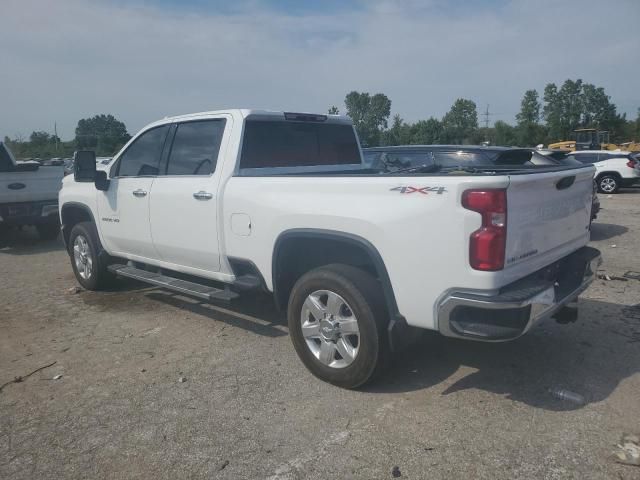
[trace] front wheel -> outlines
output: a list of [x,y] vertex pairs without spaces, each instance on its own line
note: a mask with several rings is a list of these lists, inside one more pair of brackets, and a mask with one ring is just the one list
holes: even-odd
[[102,249],[95,226],[92,222],[82,222],[75,225],[70,233],[69,242],[69,253],[73,270],[77,280],[83,287],[89,290],[99,290],[103,289],[109,285],[113,279],[113,275],[107,271],[107,256],[103,254],[101,256]]
[[362,270],[349,266],[336,264],[315,269],[302,276],[296,283],[291,293],[288,309],[288,322],[291,339],[298,355],[307,368],[318,378],[344,388],[356,388],[371,380],[384,366],[386,359],[386,339],[384,325],[387,316],[380,285],[374,277]]
[[612,194],[617,192],[619,188],[619,179],[614,175],[607,175],[600,176],[597,183],[598,187],[598,190],[602,193],[608,194]]

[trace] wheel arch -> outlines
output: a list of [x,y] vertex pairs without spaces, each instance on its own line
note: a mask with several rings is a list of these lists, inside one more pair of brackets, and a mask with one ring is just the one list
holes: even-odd
[[623,177],[622,176],[619,172],[615,171],[605,171],[601,172],[596,175],[596,180],[601,178],[604,176],[613,176],[619,178],[617,179],[621,179]]
[[[361,268],[373,274],[380,282],[383,291],[385,302],[391,322],[401,318],[388,272],[381,255],[373,244],[360,236],[343,232],[320,229],[292,229],[281,233],[276,240],[273,251],[272,264],[272,281],[274,297],[278,308],[285,309],[287,304],[289,295],[294,284],[301,275],[314,268],[333,263],[341,263]],[[320,251],[308,256],[308,252],[313,248],[321,245]],[[302,251],[306,254],[304,260],[301,255]],[[340,250],[334,249],[341,246]]]
[[95,224],[97,230],[97,225],[91,209],[85,204],[77,202],[65,202],[61,208],[61,227],[63,240],[66,247],[68,248],[68,242],[71,231],[76,224],[85,221],[90,221]]

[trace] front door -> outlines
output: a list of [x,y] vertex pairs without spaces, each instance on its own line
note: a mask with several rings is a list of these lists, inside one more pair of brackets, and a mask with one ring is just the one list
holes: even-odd
[[225,127],[232,119],[221,116],[217,118],[177,123],[172,141],[167,141],[169,153],[159,175],[154,181],[150,198],[151,234],[155,248],[162,260],[177,266],[195,269],[201,272],[216,272],[220,270],[219,247],[217,225],[219,168],[217,159],[223,157],[220,146],[226,144]]
[[113,175],[108,191],[97,191],[97,198],[100,229],[105,246],[112,254],[126,256],[130,255],[151,259],[159,258],[152,242],[149,218],[149,205],[152,186],[154,179],[158,173],[164,144],[169,128],[168,124],[145,131],[139,135],[118,158],[112,170]]

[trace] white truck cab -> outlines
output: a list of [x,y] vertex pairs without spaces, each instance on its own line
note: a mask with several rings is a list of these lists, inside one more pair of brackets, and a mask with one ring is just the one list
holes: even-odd
[[466,170],[461,166],[423,165],[404,170],[380,171],[364,167],[357,136],[349,118],[339,116],[252,110],[225,110],[166,118],[146,126],[117,154],[107,170],[96,170],[94,155],[78,156],[75,174],[66,178],[60,196],[60,215],[73,269],[82,286],[97,291],[115,277],[129,277],[211,301],[230,301],[255,289],[272,293],[278,307],[286,310],[291,338],[301,361],[319,378],[350,389],[369,381],[384,364],[385,351],[402,349],[418,329],[436,330],[447,336],[486,341],[504,341],[519,337],[538,322],[553,315],[564,321],[575,319],[574,301],[594,278],[600,252],[588,247],[592,194],[593,166],[514,167],[500,166]]

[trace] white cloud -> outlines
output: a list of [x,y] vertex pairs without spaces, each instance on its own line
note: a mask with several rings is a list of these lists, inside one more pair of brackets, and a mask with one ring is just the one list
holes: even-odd
[[[446,3],[376,1],[359,10],[342,10],[335,15],[316,14],[290,16],[253,5],[234,15],[114,4],[85,0],[46,2],[35,0],[4,0],[3,27],[0,31],[0,57],[2,61],[0,135],[28,134],[35,129],[51,130],[55,120],[62,138],[72,138],[77,119],[100,113],[111,113],[125,122],[132,133],[148,122],[167,115],[235,106],[324,112],[332,103],[341,107],[345,93],[355,90],[386,93],[393,101],[393,111],[410,120],[443,115],[456,97],[472,98],[481,110],[488,102],[497,119],[513,120],[524,90],[536,87],[540,92],[546,83],[575,77],[604,87],[621,109],[633,115],[640,104],[640,91],[636,88],[640,65],[632,58],[640,45],[631,20],[640,18],[640,4],[635,0],[612,0],[605,5],[597,1],[512,0],[469,9],[452,8]],[[602,16],[615,17],[615,22],[602,23]]]

